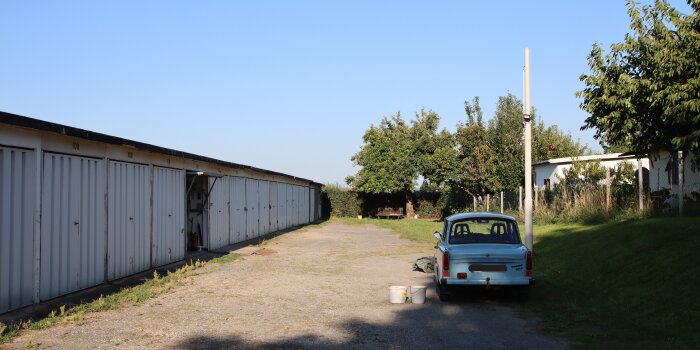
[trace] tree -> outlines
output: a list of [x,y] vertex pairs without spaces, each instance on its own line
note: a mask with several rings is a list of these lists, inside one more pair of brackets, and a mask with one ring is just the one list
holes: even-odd
[[[493,191],[507,190],[514,190],[524,183],[524,157],[522,103],[520,99],[511,94],[499,98],[498,104],[494,118],[489,121],[488,135],[491,148],[495,150]],[[584,155],[587,151],[587,147],[578,141],[574,141],[570,134],[563,133],[556,125],[547,126],[538,117],[536,108],[532,107],[531,116],[533,124],[532,133],[532,156],[534,161],[563,157],[574,157]]]
[[578,140],[574,141],[571,135],[562,131],[555,125],[545,126],[544,121],[533,119],[532,139],[533,161],[537,161],[565,157],[574,157],[581,156],[588,152],[588,147],[581,144]]
[[455,182],[458,187],[473,196],[482,195],[494,186],[495,175],[493,170],[495,159],[494,150],[491,148],[486,128],[483,119],[483,113],[479,103],[479,97],[474,97],[473,102],[465,101],[465,110],[468,120],[466,124],[459,123],[454,136],[456,144],[457,156],[459,160],[457,169],[459,170],[454,177]]
[[[413,204],[411,195],[416,186],[417,180],[421,177],[438,186],[452,176],[452,170],[448,168],[454,163],[454,149],[451,135],[445,130],[438,132],[440,118],[438,114],[430,110],[421,109],[409,124],[404,121],[399,112],[390,118],[384,117],[378,126],[371,125],[363,137],[364,144],[359,152],[350,158],[360,169],[355,176],[349,176],[346,180],[356,191],[371,193],[404,193],[406,197],[406,212],[409,217],[413,215]],[[442,163],[443,158],[452,163]]]
[[489,121],[488,134],[489,142],[492,149],[496,150],[493,165],[493,179],[492,190],[496,191],[507,190],[515,190],[523,183],[524,175],[524,156],[523,133],[522,104],[518,98],[510,93],[499,98],[494,118]]
[[631,33],[627,34],[622,42],[611,45],[609,53],[605,53],[596,42],[588,58],[591,74],[579,77],[586,87],[576,95],[583,98],[581,108],[591,114],[581,129],[595,129],[595,137],[608,145],[627,145],[638,154],[655,153],[664,149],[672,151],[689,151],[698,154],[700,142],[700,58],[700,0],[687,0],[693,11],[688,15],[681,14],[664,0],[656,0],[653,5],[640,7],[632,1],[628,2],[627,9],[630,20]]

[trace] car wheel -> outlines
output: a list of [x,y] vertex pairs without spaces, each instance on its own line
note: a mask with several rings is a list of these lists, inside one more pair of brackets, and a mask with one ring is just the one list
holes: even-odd
[[447,286],[442,286],[441,286],[440,282],[436,283],[436,290],[439,300],[444,302],[450,300],[450,295],[447,289]]

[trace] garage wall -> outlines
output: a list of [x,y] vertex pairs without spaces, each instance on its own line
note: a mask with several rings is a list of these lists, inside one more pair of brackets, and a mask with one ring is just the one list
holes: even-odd
[[258,197],[258,181],[253,179],[246,179],[246,233],[247,239],[251,239],[259,236],[258,231],[259,233],[259,226],[258,204],[259,206]]
[[33,215],[35,206],[36,186],[36,160],[34,151],[0,147],[0,313],[28,305],[33,302],[34,288],[34,228]]
[[278,183],[272,181],[270,184],[269,202],[270,208],[270,232],[275,232],[279,230],[278,221],[278,203],[277,199],[278,191],[277,192]]
[[108,191],[108,279],[113,280],[150,269],[151,264],[151,173],[149,165],[110,161],[109,166]]
[[235,244],[246,240],[246,221],[247,217],[246,212],[246,181],[244,178],[234,177],[229,177],[229,197],[231,203],[229,216],[231,221],[230,228],[229,244]]
[[259,235],[264,235],[270,233],[270,182],[266,181],[259,181],[259,188],[258,192],[259,200]]
[[42,189],[41,218],[41,262],[40,299],[45,300],[102,283],[105,275],[105,172],[103,160],[49,153],[44,153]]
[[229,187],[229,177],[215,178],[210,177],[208,186],[211,190],[208,207],[209,221],[209,238],[208,243],[209,249],[217,249],[227,245],[229,240]]
[[278,225],[279,229],[287,229],[287,204],[286,206],[287,200],[287,188],[286,190],[287,185],[283,183],[278,183],[277,187],[278,217]]
[[152,266],[160,266],[181,260],[185,258],[185,230],[184,226],[185,218],[185,174],[184,170],[165,168],[155,166],[153,170],[153,217],[152,252]]

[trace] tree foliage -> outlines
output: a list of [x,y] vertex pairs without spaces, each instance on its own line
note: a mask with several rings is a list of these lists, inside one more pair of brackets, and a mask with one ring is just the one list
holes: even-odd
[[365,132],[363,139],[364,143],[360,151],[351,158],[354,164],[361,168],[356,175],[347,178],[347,182],[357,191],[372,193],[411,192],[416,186],[417,180],[421,177],[438,186],[451,177],[454,171],[454,142],[450,133],[446,130],[438,131],[440,118],[438,114],[430,110],[421,109],[409,123],[402,119],[400,112],[390,118],[384,117],[378,126],[373,125]]
[[454,136],[456,144],[458,161],[457,171],[455,175],[455,182],[462,190],[473,195],[484,194],[489,189],[494,187],[494,164],[496,160],[494,151],[489,140],[487,129],[483,120],[483,114],[478,97],[474,97],[473,102],[465,101],[465,112],[468,119],[466,124],[458,124]]
[[627,146],[639,154],[655,153],[662,149],[690,151],[698,154],[700,143],[700,15],[700,1],[688,0],[692,10],[691,14],[685,15],[673,8],[665,0],[656,0],[653,5],[640,7],[633,1],[628,2],[627,9],[630,20],[631,33],[627,34],[622,42],[613,44],[607,53],[596,43],[587,59],[591,73],[580,78],[585,84],[585,89],[576,94],[584,99],[580,107],[590,114],[583,127],[595,129],[595,137],[608,145]]
[[[378,126],[373,125],[364,133],[362,149],[350,159],[361,169],[354,175],[347,178],[347,182],[358,192],[373,193],[410,193],[415,189],[419,179],[423,179],[421,189],[434,191],[452,187],[476,196],[503,190],[516,190],[524,182],[524,152],[522,138],[523,129],[521,100],[511,94],[499,98],[495,116],[486,124],[478,96],[465,103],[466,122],[458,124],[454,134],[439,128],[440,116],[433,111],[422,109],[408,122],[403,119],[400,113],[388,118],[384,117]],[[533,108],[533,161],[559,157],[584,155],[586,148],[568,134],[563,133],[555,126],[547,126],[538,119]],[[412,201],[407,197],[407,212]]]

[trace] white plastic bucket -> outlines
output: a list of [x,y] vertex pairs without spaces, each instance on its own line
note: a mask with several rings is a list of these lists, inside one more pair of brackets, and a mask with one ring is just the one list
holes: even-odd
[[392,286],[390,287],[389,288],[390,292],[389,299],[391,303],[405,303],[407,296],[407,287],[403,286]]
[[425,286],[411,286],[411,297],[412,303],[417,304],[421,304],[425,302],[426,296],[426,291],[427,287]]

